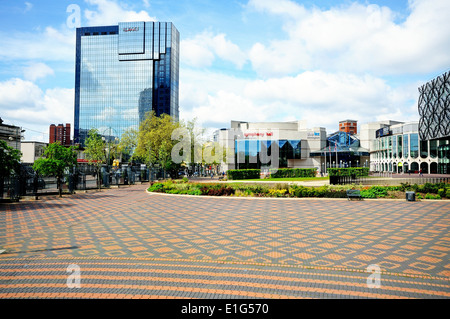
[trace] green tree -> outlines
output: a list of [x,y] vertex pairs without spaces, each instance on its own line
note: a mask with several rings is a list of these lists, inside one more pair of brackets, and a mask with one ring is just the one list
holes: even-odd
[[21,152],[11,147],[4,141],[0,139],[0,198],[4,197],[3,196],[4,186],[4,179],[9,176],[14,172],[18,174],[20,169],[20,164]]
[[88,132],[88,136],[85,142],[85,156],[91,165],[95,165],[96,169],[97,181],[99,190],[101,187],[101,176],[100,171],[102,164],[107,162],[106,161],[105,143],[103,140],[97,129],[92,129]]
[[188,131],[190,135],[191,143],[191,156],[189,164],[193,167],[196,164],[203,164],[203,148],[204,140],[203,136],[206,130],[197,126],[197,118],[192,119],[194,120],[189,121],[185,124],[183,124]]
[[41,158],[37,159],[33,165],[33,168],[36,172],[45,176],[53,176],[57,178],[57,187],[59,191],[59,196],[62,197],[62,192],[61,181],[66,171],[71,169],[77,165],[77,156],[73,146],[67,147],[63,146],[58,142],[47,145],[44,150],[44,154],[45,158]]
[[127,160],[133,159],[135,150],[138,144],[138,132],[136,129],[130,128],[123,133],[117,148],[118,152],[123,155],[124,161],[129,161]]
[[177,164],[172,161],[171,154],[172,149],[176,142],[171,139],[172,132],[176,129],[180,127],[179,123],[174,121],[169,115],[163,114],[158,118],[153,111],[147,113],[145,120],[141,121],[138,137],[138,142],[135,152],[136,156],[150,166],[157,164],[161,167],[170,172],[172,176],[176,175],[180,164]]

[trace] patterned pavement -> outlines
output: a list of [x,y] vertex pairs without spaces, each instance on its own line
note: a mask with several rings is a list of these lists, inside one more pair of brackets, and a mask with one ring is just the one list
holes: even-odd
[[[450,201],[431,201],[411,202],[396,200],[375,200],[351,201],[336,199],[291,199],[199,197],[145,193],[146,184],[57,198],[0,205],[0,250],[6,250],[0,257],[0,298],[297,298],[450,298],[450,231]],[[71,289],[67,287],[68,267],[74,264],[80,268],[81,288]],[[369,288],[367,266],[377,264],[381,270],[381,288]]]

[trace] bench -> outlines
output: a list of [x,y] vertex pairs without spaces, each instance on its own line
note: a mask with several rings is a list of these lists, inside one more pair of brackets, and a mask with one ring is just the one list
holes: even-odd
[[218,180],[223,180],[225,178],[223,176],[219,176]]
[[352,198],[356,198],[360,200],[362,200],[361,193],[360,195],[360,190],[350,189],[346,191],[348,199],[349,201]]

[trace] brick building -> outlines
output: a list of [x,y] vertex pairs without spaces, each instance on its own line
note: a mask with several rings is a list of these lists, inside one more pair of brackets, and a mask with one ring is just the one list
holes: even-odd
[[339,131],[345,132],[351,134],[357,134],[357,121],[355,120],[345,120],[339,122]]
[[72,145],[71,144],[70,133],[71,129],[71,125],[68,123],[64,126],[63,124],[59,124],[56,126],[55,124],[51,124],[49,130],[49,143],[54,143],[58,141],[59,141],[61,145],[68,146]]

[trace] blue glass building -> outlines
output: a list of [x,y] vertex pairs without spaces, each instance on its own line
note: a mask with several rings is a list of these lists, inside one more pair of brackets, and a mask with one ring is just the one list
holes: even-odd
[[76,35],[75,109],[74,120],[74,142],[83,145],[89,130],[95,128],[108,139],[120,138],[125,131],[130,128],[138,129],[140,123],[147,112],[154,110],[157,116],[164,113],[169,115],[178,122],[179,115],[179,32],[172,23],[160,22],[124,22],[114,26],[83,27],[77,28]]

